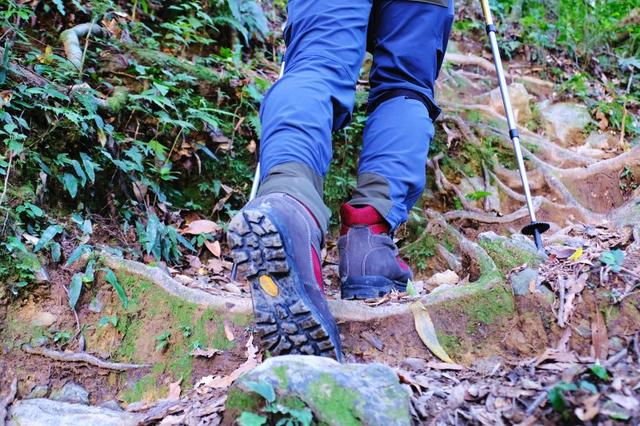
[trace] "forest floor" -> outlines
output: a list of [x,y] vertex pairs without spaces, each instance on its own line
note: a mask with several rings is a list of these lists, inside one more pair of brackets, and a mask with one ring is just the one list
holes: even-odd
[[[439,121],[447,150],[433,153],[430,160],[430,186],[420,203],[420,216],[398,234],[404,255],[418,273],[410,292],[364,302],[340,302],[336,242],[330,239],[323,255],[325,287],[342,334],[346,362],[381,363],[390,366],[410,392],[412,420],[422,424],[638,424],[640,418],[640,146],[609,130],[602,118],[592,118],[582,104],[562,101],[555,88],[524,61],[510,60],[508,78],[525,148],[538,218],[553,225],[544,238],[547,255],[539,255],[529,241],[514,234],[528,221],[517,173],[498,153],[509,145],[491,58],[469,54],[481,50],[477,42],[456,38],[438,84],[438,97],[444,111]],[[86,256],[68,265],[47,269],[49,286],[38,287],[26,300],[1,307],[5,324],[0,333],[4,353],[0,362],[2,386],[0,411],[29,398],[51,397],[68,383],[76,383],[88,393],[80,401],[94,406],[117,404],[143,424],[215,424],[234,421],[224,417],[227,390],[236,376],[266,358],[253,343],[251,306],[247,283],[233,281],[225,245],[213,242],[179,268],[152,261],[120,260],[113,246],[138,245],[134,232],[128,235],[108,219],[95,216],[91,243],[100,249],[100,262],[114,271],[129,300],[125,307],[104,274],[82,294],[76,311],[69,309],[66,283],[88,263]],[[187,236],[206,232],[222,235],[224,230],[213,222],[193,220],[180,230]],[[450,170],[462,167],[446,158],[455,152],[485,172],[474,177],[462,169],[453,180]],[[435,327],[427,337],[416,331],[429,322]],[[62,245],[63,257],[68,258],[75,247]],[[415,313],[418,302],[427,314]],[[456,209],[446,208],[454,197]]]

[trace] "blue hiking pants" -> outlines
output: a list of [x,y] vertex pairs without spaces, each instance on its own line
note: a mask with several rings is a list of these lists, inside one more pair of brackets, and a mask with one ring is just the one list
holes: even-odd
[[286,192],[301,201],[313,214],[326,232],[330,214],[323,202],[323,180],[328,170],[332,155],[331,133],[349,124],[354,104],[356,83],[366,47],[373,54],[367,122],[365,128],[356,189],[349,203],[353,205],[371,205],[388,221],[392,229],[403,223],[422,192],[425,184],[425,169],[429,145],[434,135],[433,121],[440,112],[434,100],[434,84],[442,63],[453,20],[453,0],[288,0],[288,20],[284,33],[286,45],[284,76],[268,91],[261,108],[262,136],[260,149],[261,171],[259,196],[274,192]]

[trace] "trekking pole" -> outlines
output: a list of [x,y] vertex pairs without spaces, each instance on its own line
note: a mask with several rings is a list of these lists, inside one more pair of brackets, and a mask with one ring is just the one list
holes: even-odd
[[[260,161],[258,157],[255,171],[253,180],[252,185],[249,196],[249,201],[253,200],[256,197],[259,185],[261,172],[260,167]],[[231,280],[235,282],[237,275],[237,265],[234,263],[232,267],[231,274]],[[281,65],[279,73],[278,80],[283,77],[285,66],[284,60]]]
[[536,221],[536,213],[533,207],[532,199],[522,152],[520,145],[520,140],[517,125],[511,104],[503,67],[496,36],[496,28],[494,24],[488,0],[481,0],[481,3],[486,26],[486,30],[489,37],[495,67],[497,75],[502,99],[506,115],[510,138],[512,142],[523,187],[531,223],[525,226],[521,231],[523,234],[533,236],[538,251],[544,252],[541,235],[551,227],[548,223],[540,222]]

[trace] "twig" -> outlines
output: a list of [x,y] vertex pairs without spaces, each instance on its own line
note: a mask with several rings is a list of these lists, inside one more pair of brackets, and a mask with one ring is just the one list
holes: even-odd
[[149,364],[135,364],[111,362],[103,360],[87,353],[82,352],[78,353],[69,353],[43,348],[36,349],[27,344],[22,346],[23,351],[30,354],[43,356],[49,358],[59,361],[70,362],[81,362],[95,366],[100,368],[119,371],[123,371],[135,369],[148,368],[152,366]]
[[17,378],[14,378],[10,385],[8,394],[0,401],[0,425],[4,426],[7,414],[7,408],[13,401],[16,395],[17,391]]

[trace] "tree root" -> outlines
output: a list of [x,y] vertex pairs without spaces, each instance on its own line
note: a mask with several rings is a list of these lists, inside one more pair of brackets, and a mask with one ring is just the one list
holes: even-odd
[[8,406],[12,403],[15,398],[17,391],[17,378],[14,378],[11,383],[7,394],[0,402],[0,425],[5,425],[5,421],[7,416],[7,410]]
[[[464,210],[457,210],[448,212],[443,215],[446,220],[472,220],[478,222],[497,224],[504,224],[513,222],[524,218],[528,216],[528,211],[526,206],[523,207],[512,213],[502,216],[497,216],[486,213],[473,212]],[[542,203],[541,197],[533,197],[533,206],[535,211],[539,210]]]
[[90,34],[97,35],[106,35],[107,33],[100,25],[93,23],[84,23],[75,26],[62,32],[60,35],[60,40],[64,47],[66,57],[77,69],[81,69],[83,60],[83,50],[80,45],[80,37]]
[[438,160],[439,157],[434,157],[432,160],[428,161],[429,166],[433,169],[436,176],[436,180],[437,184],[443,191],[448,190],[453,191],[465,209],[468,210],[480,213],[483,211],[473,205],[462,192],[458,186],[451,183],[442,172],[439,167]]
[[[558,164],[562,164],[567,161],[573,162],[579,165],[586,165],[598,163],[596,159],[582,155],[570,150],[557,145],[551,141],[538,135],[519,125],[518,126],[521,142],[537,145],[550,161]],[[487,105],[477,104],[461,104],[444,101],[438,103],[447,111],[451,112],[463,110],[471,110],[486,114],[496,120],[506,123],[506,118]],[[508,139],[508,133],[502,130],[491,128],[491,131],[501,135]]]
[[106,361],[84,352],[70,353],[43,348],[34,348],[31,346],[26,344],[21,347],[23,351],[30,354],[43,356],[57,361],[70,362],[81,362],[101,368],[110,370],[123,371],[135,369],[148,368],[152,366],[149,364],[135,364],[111,362]]

